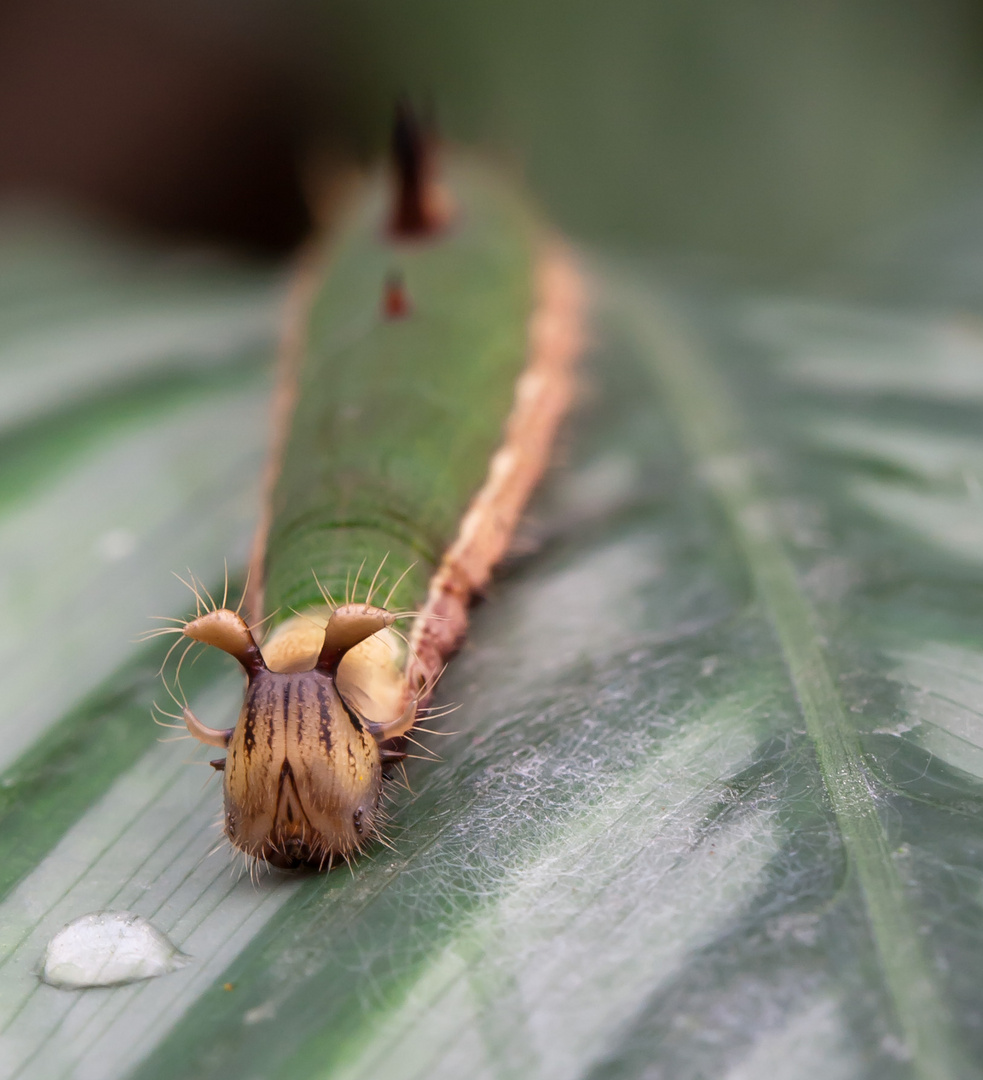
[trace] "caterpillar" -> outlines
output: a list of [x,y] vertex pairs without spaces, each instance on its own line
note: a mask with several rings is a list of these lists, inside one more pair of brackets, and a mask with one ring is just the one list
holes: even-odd
[[[215,604],[177,629],[185,637],[226,651],[247,675],[243,706],[233,729],[209,728],[184,704],[182,718],[194,738],[227,752],[211,764],[224,775],[225,834],[236,849],[277,867],[322,869],[356,854],[379,835],[383,772],[405,756],[398,740],[410,731],[467,628],[469,606],[505,553],[525,503],[546,466],[559,425],[576,395],[575,361],[583,340],[584,285],[574,260],[509,183],[476,161],[445,153],[407,109],[400,108],[393,128],[391,172],[366,180],[341,223],[314,251],[296,281],[284,336],[275,401],[274,446],[246,591],[247,622],[239,612]],[[408,637],[395,626],[404,615],[414,621]],[[249,628],[267,627],[261,642]]]

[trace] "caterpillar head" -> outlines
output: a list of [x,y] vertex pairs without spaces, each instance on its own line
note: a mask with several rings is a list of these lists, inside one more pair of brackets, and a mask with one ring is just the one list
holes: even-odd
[[330,615],[315,665],[307,671],[270,671],[248,627],[236,613],[226,609],[213,610],[189,622],[182,632],[188,637],[222,649],[237,658],[248,678],[241,711],[234,729],[220,730],[206,727],[185,707],[184,720],[194,738],[227,750],[227,757],[212,764],[224,771],[225,831],[232,843],[246,854],[283,868],[310,866],[320,869],[363,848],[378,832],[383,756],[378,744],[412,722],[412,715],[400,717],[398,725],[370,722],[356,712],[337,689],[338,666],[346,653],[368,637],[393,624],[395,615],[367,604],[345,604]]

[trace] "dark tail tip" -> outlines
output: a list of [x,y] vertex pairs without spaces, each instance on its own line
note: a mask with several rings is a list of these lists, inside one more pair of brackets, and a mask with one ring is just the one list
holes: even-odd
[[443,223],[439,207],[440,200],[435,177],[436,140],[432,124],[422,119],[404,97],[396,102],[391,140],[391,155],[394,184],[394,198],[389,228],[392,235],[399,238],[419,238],[437,232]]

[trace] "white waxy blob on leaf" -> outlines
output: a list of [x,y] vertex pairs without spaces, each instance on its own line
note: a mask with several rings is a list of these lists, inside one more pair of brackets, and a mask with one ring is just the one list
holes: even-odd
[[142,916],[123,911],[102,911],[83,915],[63,928],[49,941],[41,963],[40,978],[48,984],[63,989],[121,985],[166,974],[185,966],[190,960],[169,939]]

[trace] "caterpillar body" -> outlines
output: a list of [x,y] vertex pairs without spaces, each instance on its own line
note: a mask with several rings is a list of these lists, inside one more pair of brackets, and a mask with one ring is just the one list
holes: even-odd
[[[575,392],[574,363],[582,342],[582,280],[567,250],[546,232],[511,186],[473,161],[450,160],[436,177],[434,148],[404,114],[396,121],[394,185],[381,176],[367,182],[342,224],[299,276],[285,334],[275,409],[277,434],[246,595],[250,623],[224,606],[207,611],[180,627],[184,636],[222,649],[238,659],[248,679],[240,716],[231,730],[209,728],[184,705],[182,717],[193,737],[228,752],[212,764],[224,773],[225,831],[232,844],[248,855],[283,868],[328,866],[359,851],[378,834],[383,770],[403,756],[394,740],[408,732],[465,632],[469,605],[505,552],[523,507],[548,461],[551,445]],[[408,639],[395,630],[402,613],[414,613]],[[260,644],[249,627],[262,623],[269,629]]]

